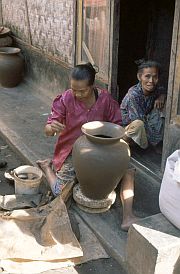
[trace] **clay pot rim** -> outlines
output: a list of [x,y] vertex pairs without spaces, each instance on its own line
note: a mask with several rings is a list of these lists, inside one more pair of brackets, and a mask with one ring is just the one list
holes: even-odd
[[[5,27],[4,28],[2,31],[1,33],[0,31],[0,37],[1,37],[5,36],[9,34],[11,30],[9,28]],[[1,29],[3,26],[0,27],[0,28]]]
[[[91,121],[93,122],[84,123],[86,124],[82,125],[81,130],[86,136],[92,140],[92,139],[96,141],[104,143],[104,142],[106,143],[110,143],[120,140],[123,136],[124,138],[125,132],[124,128],[116,124],[110,123],[111,122],[95,121]],[[94,135],[87,132],[87,129],[85,129],[85,126],[91,123],[91,124],[96,123],[97,123],[97,122],[102,124],[104,126],[108,126],[112,125],[115,128],[119,130],[119,135],[118,135],[115,137],[108,138],[98,137]]]
[[12,55],[20,53],[21,49],[13,47],[0,47],[0,55]]

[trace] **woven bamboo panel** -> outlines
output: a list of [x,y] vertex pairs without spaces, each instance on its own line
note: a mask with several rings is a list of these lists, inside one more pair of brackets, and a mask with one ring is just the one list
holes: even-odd
[[26,9],[25,2],[24,0],[2,0],[2,4],[3,22],[5,26],[7,26],[12,30],[13,34],[19,38],[20,38],[26,42],[30,41],[29,40],[29,30],[28,26],[27,13]]
[[75,12],[74,9],[74,0],[50,0],[2,0],[3,17],[4,23],[7,26],[11,29],[15,36],[21,39],[26,42],[30,43],[34,46],[49,54],[58,58],[70,64],[73,64],[73,17]]
[[72,50],[73,46],[73,17],[74,9],[73,0],[50,0],[28,0],[28,10],[32,40],[32,44],[37,47],[40,48],[47,53],[59,58],[62,60],[72,64],[73,62]]

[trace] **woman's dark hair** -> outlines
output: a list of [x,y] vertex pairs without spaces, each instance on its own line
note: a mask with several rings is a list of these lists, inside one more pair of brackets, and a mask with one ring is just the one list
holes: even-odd
[[150,68],[154,67],[157,68],[159,73],[160,73],[161,67],[161,66],[158,62],[151,60],[147,60],[147,61],[143,59],[141,59],[134,62],[138,65],[138,73],[142,73],[144,68]]
[[93,67],[91,63],[86,63],[88,64],[84,64],[76,65],[73,69],[71,73],[71,78],[75,80],[86,80],[88,81],[88,85],[93,85],[95,80],[95,76],[97,72],[96,71],[94,67]]

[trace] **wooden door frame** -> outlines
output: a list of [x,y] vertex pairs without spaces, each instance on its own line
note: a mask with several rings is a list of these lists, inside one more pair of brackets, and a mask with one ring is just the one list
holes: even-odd
[[165,126],[164,139],[163,145],[162,164],[162,170],[163,172],[165,166],[166,160],[169,155],[168,155],[170,148],[170,125],[174,123],[176,121],[173,121],[174,117],[172,117],[172,113],[174,113],[173,106],[174,100],[175,102],[175,96],[177,99],[177,91],[175,91],[175,83],[177,63],[178,43],[178,39],[180,43],[180,41],[179,37],[180,33],[180,0],[176,0],[175,6],[174,21],[173,27],[172,44],[171,49],[170,66],[169,70],[168,91],[167,95],[166,112]]
[[2,27],[3,25],[3,20],[2,7],[2,0],[0,0],[0,23]]
[[[109,71],[108,80],[107,82],[101,79],[98,79],[99,82],[108,86],[108,91],[112,94],[113,98],[117,100],[119,96],[117,95],[119,94],[117,82],[118,74],[118,63],[119,41],[120,19],[120,0],[110,0],[110,33],[109,38],[110,42],[109,55]],[[82,21],[82,0],[77,0],[79,1],[75,1],[75,8],[77,17],[76,22],[76,35],[75,40],[76,48],[75,53],[74,64],[76,64],[80,62],[80,60],[78,56],[80,56],[81,50],[81,46],[82,33],[78,30],[81,29]]]
[[119,92],[117,83],[118,73],[118,59],[119,47],[119,43],[120,17],[120,0],[112,0],[111,3],[110,9],[111,9],[110,13],[111,11],[110,19],[111,17],[110,26],[110,51],[109,70],[109,80],[108,89],[111,94],[112,94],[113,98],[117,100]]

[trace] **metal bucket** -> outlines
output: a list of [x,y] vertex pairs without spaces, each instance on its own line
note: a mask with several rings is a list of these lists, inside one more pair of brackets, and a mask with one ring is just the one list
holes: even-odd
[[[39,187],[42,180],[42,172],[39,168],[27,165],[23,165],[25,166],[21,166],[15,169],[14,170],[12,175],[13,175],[15,183],[15,194],[38,194],[39,192]],[[22,179],[17,176],[21,174],[33,174],[33,175],[38,178],[30,179]]]

